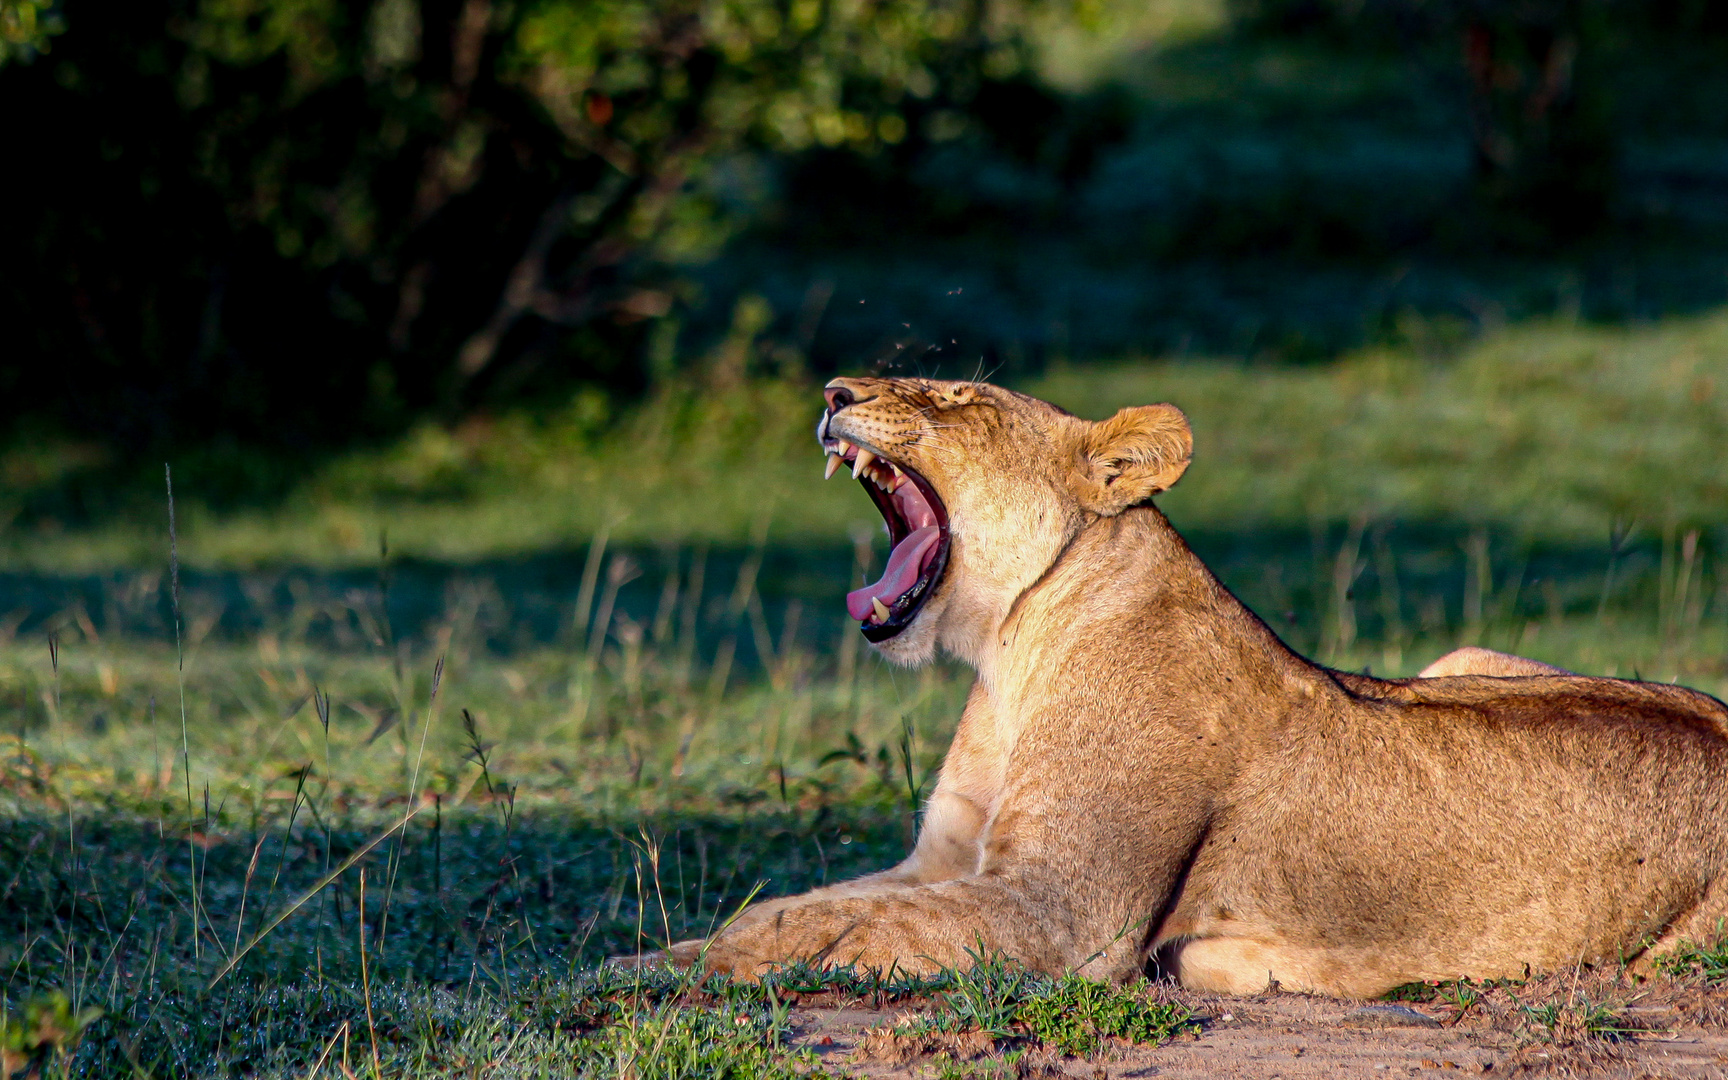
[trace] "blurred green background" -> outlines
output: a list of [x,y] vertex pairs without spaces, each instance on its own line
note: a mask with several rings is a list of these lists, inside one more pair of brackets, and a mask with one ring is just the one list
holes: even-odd
[[[1097,419],[1126,404],[1174,401],[1195,425],[1195,465],[1160,504],[1229,585],[1298,649],[1334,665],[1404,676],[1460,643],[1510,649],[1584,671],[1728,687],[1728,8],[1689,0],[0,0],[0,208],[0,959],[7,1001],[55,985],[115,1018],[87,1059],[129,1077],[146,1040],[171,1048],[146,1071],[309,1067],[338,1020],[307,1035],[270,980],[353,980],[359,956],[393,986],[496,985],[633,946],[649,928],[699,933],[758,885],[775,894],[892,861],[906,846],[971,676],[952,666],[893,672],[865,650],[840,597],[884,555],[878,515],[851,481],[821,483],[813,432],[822,381],[837,371],[993,378]],[[300,909],[286,901],[394,820],[368,901],[341,876]],[[200,987],[226,962],[251,994],[257,1046],[236,1047]],[[294,915],[241,957],[268,912]]]

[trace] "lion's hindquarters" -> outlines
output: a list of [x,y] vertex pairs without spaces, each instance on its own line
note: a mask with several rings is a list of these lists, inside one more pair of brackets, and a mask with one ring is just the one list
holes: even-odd
[[1671,927],[1694,925],[1714,894],[1720,909],[1728,850],[1728,742],[1708,729],[1581,707],[1568,719],[1472,713],[1356,717],[1277,765],[1248,788],[1196,858],[1185,894],[1164,931],[1168,939],[1199,938],[1182,949],[1182,968],[1206,987],[1264,985],[1268,972],[1286,987],[1359,994],[1418,979],[1497,976],[1628,958]]
[[1186,989],[1251,996],[1271,990],[1353,997],[1372,997],[1384,992],[1391,984],[1369,956],[1348,957],[1329,951],[1237,937],[1215,937],[1174,943],[1159,953],[1160,969],[1175,977]]

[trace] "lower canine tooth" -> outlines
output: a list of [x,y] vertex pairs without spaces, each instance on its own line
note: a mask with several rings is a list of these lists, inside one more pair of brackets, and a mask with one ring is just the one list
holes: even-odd
[[890,615],[888,607],[884,605],[880,599],[872,597],[872,603],[875,615],[878,623],[886,622]]
[[876,458],[871,451],[859,446],[852,472],[853,478],[858,478],[863,470]]
[[840,467],[842,463],[841,458],[831,453],[826,455],[825,473],[824,478],[826,479],[831,478]]

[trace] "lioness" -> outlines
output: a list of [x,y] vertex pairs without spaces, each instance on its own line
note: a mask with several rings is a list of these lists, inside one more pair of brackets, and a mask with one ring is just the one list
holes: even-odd
[[1000,951],[1037,970],[1123,980],[1154,963],[1189,987],[1235,993],[1282,989],[1367,997],[1408,981],[1509,976],[1581,963],[1632,960],[1716,934],[1728,908],[1728,710],[1714,698],[1674,686],[1575,676],[1500,653],[1454,653],[1434,679],[1383,680],[1325,669],[1293,653],[1206,569],[1149,499],[1181,478],[1193,450],[1186,417],[1168,403],[1128,409],[1096,424],[991,384],[845,377],[829,383],[818,435],[832,474],[844,461],[882,511],[894,546],[881,579],[846,598],[864,636],[895,663],[920,664],[942,648],[978,671],[912,855],[896,867],[843,884],[756,905],[711,940],[675,945],[671,959],[749,976],[793,958],[915,972],[968,962],[968,951]]

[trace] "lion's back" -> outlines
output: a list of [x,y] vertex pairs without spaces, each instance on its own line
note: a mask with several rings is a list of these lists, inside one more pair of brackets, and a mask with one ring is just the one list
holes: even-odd
[[1521,676],[1464,675],[1396,680],[1376,680],[1341,673],[1340,680],[1354,695],[1407,705],[1460,708],[1476,714],[1523,721],[1559,723],[1617,718],[1679,729],[1699,728],[1728,739],[1728,705],[1708,694],[1683,686],[1623,679],[1569,674]]

